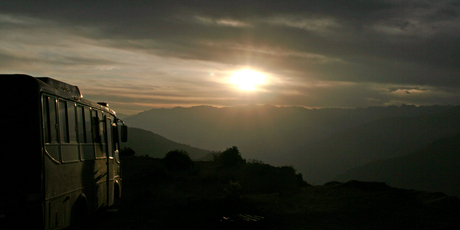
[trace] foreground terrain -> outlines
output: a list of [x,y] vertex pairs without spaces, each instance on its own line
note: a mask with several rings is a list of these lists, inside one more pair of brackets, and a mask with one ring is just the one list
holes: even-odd
[[170,170],[163,166],[161,160],[147,157],[128,157],[124,161],[123,199],[116,212],[104,212],[90,218],[88,229],[235,229],[460,229],[460,199],[442,194],[392,188],[383,183],[351,181],[344,183],[332,182],[319,186],[313,186],[298,181],[299,177],[290,167],[278,168],[255,162],[229,168],[218,167],[214,162],[195,162],[192,168],[184,171]]

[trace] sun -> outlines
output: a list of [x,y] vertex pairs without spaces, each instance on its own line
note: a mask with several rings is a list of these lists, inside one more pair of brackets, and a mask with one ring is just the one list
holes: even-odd
[[230,77],[229,82],[238,86],[239,89],[251,91],[251,90],[255,90],[257,85],[263,84],[265,81],[265,77],[262,73],[248,69],[244,69],[236,72]]

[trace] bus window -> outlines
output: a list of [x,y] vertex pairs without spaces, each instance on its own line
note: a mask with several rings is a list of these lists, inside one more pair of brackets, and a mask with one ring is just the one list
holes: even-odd
[[105,128],[104,122],[103,113],[98,113],[99,129],[99,134],[101,139],[101,143],[105,143],[105,130],[104,126]]
[[59,101],[59,116],[60,120],[61,136],[61,141],[64,143],[69,143],[68,127],[67,112],[67,103],[64,101]]
[[45,143],[50,143],[51,141],[50,126],[49,107],[49,98],[45,96],[43,98],[43,125],[44,139]]
[[84,109],[84,118],[85,128],[86,136],[85,134],[86,139],[85,143],[93,143],[93,139],[91,123],[91,118],[90,109],[86,107]]
[[63,101],[59,101],[59,111],[61,134],[61,156],[62,162],[74,162],[79,160],[79,149],[78,145],[76,141],[76,123],[75,104],[70,102]]
[[56,145],[59,141],[58,134],[58,127],[57,118],[56,107],[57,103],[56,102],[56,98],[52,97],[50,97],[49,100],[49,117],[50,137],[50,143],[55,143]]
[[45,137],[44,135],[45,146],[46,152],[55,160],[59,161],[58,128],[57,122],[56,105],[56,98],[44,95],[43,98],[43,118],[44,126],[43,124],[44,131]]
[[101,138],[102,156],[102,157],[106,157],[107,150],[106,137],[107,129],[103,112],[99,113],[98,112],[99,118],[99,133]]
[[113,158],[113,151],[112,153],[113,145],[113,138],[112,136],[113,132],[111,119],[107,117],[106,120],[106,125],[107,143],[106,147],[108,152],[108,156],[109,158]]
[[78,106],[77,108],[78,118],[79,136],[79,140],[81,148],[81,159],[84,160],[89,160],[94,159],[94,149],[92,140],[91,125],[91,120],[90,111],[88,107]]
[[93,109],[91,116],[92,116],[93,124],[94,137],[95,153],[96,158],[103,158],[105,155],[105,149],[103,146],[104,141],[103,143],[104,134],[103,129],[104,131],[104,123],[102,119],[102,112],[94,110]]
[[85,143],[86,141],[85,137],[86,131],[85,133],[84,116],[84,111],[82,106],[77,106],[77,117],[78,135],[78,142],[81,143]]
[[92,131],[93,142],[96,143],[100,143],[99,128],[98,114],[97,116],[98,111],[94,110],[91,110],[91,121],[92,127],[93,133]]
[[75,104],[73,103],[67,103],[68,121],[69,129],[68,127],[69,135],[69,142],[74,143],[78,142],[77,141],[77,132],[76,121]]

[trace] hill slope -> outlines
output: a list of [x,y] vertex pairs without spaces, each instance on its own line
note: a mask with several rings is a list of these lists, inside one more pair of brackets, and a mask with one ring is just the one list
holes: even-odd
[[334,178],[339,181],[346,181],[353,179],[367,181],[381,181],[400,188],[406,188],[436,192],[441,191],[448,194],[460,197],[460,133],[448,138],[439,139],[423,149],[406,156],[393,158],[391,159],[373,162],[350,170]]
[[296,155],[291,157],[291,162],[281,158],[276,161],[294,165],[297,170],[302,173],[307,181],[315,184],[328,182],[338,175],[352,168],[377,160],[383,160],[406,155],[425,147],[435,140],[453,135],[460,132],[460,107],[456,106],[445,112],[439,114],[423,115],[408,117],[400,117],[384,118],[365,124],[343,130],[327,137],[320,141],[306,145],[298,150]]
[[136,128],[130,127],[128,130],[128,142],[124,143],[122,147],[129,147],[133,149],[136,153],[136,155],[141,156],[147,155],[151,157],[159,158],[163,158],[167,152],[178,149],[184,150],[189,154],[192,159],[197,159],[201,158],[210,153],[210,151],[205,150],[174,142],[152,132]]

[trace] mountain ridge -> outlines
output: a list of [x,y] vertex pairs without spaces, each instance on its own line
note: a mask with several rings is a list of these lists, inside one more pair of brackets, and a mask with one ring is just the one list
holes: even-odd
[[[324,183],[333,179],[334,175],[352,168],[377,160],[382,160],[405,155],[410,154],[425,147],[435,140],[452,135],[460,131],[460,107],[454,107],[440,114],[421,115],[412,117],[396,117],[384,118],[368,123],[349,128],[333,134],[327,138],[300,148],[297,152],[297,157],[293,157],[294,161],[283,163],[294,165],[298,170],[304,174],[306,179],[314,183]],[[321,156],[321,163],[315,162],[317,156]],[[306,171],[304,167],[311,167]]]
[[347,181],[351,178],[363,181],[381,181],[398,188],[413,189],[433,192],[437,192],[441,191],[449,195],[460,197],[460,166],[460,133],[448,137],[439,139],[433,142],[426,147],[408,155],[389,159],[371,162],[362,166],[351,169],[344,173],[337,176],[334,180],[341,181]]
[[261,106],[250,105],[246,106],[218,108],[210,106],[197,106],[188,108],[180,107],[169,109],[152,109],[126,118],[124,122],[130,126],[154,132],[171,140],[209,150],[222,150],[229,146],[238,145],[243,151],[252,152],[257,151],[257,148],[252,148],[250,142],[261,142],[260,146],[264,144],[264,140],[268,140],[269,147],[260,151],[265,153],[270,152],[276,153],[280,151],[276,146],[288,144],[292,145],[300,145],[306,142],[311,143],[343,129],[366,123],[383,117],[408,116],[438,113],[448,109],[453,106],[422,106],[418,107],[406,105],[402,106],[374,107],[351,109],[330,108],[318,109],[308,109],[301,107],[279,107],[268,105]]

